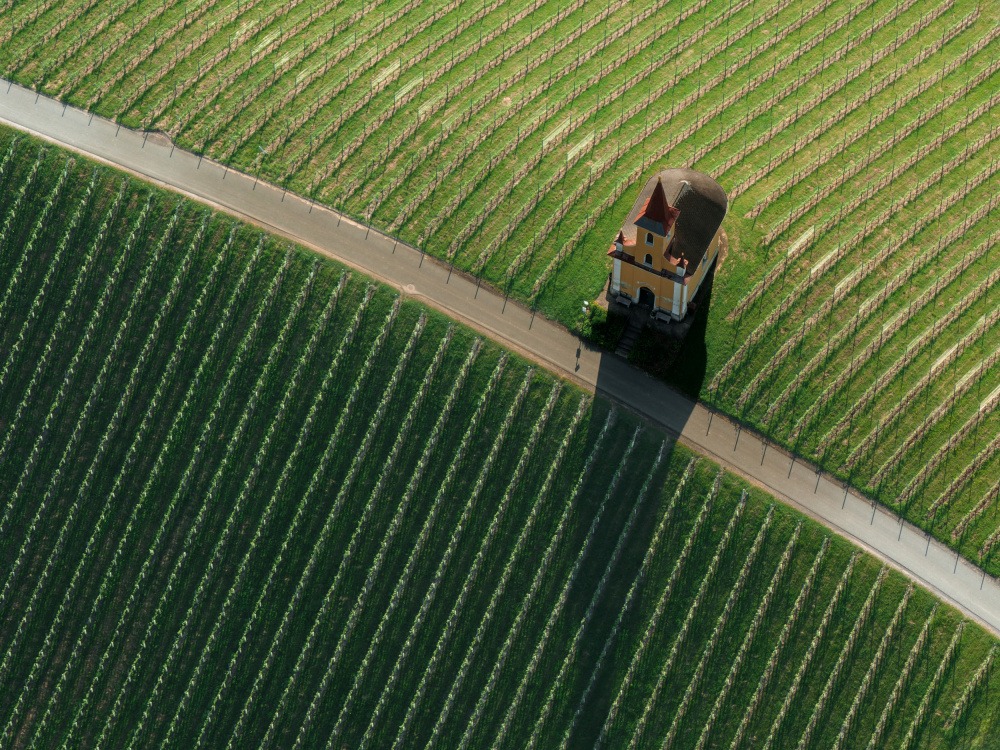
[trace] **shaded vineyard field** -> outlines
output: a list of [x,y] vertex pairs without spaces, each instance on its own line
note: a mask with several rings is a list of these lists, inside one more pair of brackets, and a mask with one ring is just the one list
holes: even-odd
[[0,613],[0,720],[4,747],[127,746],[575,747],[592,744],[693,747],[773,746],[970,747],[994,737],[1000,693],[995,674],[996,639],[850,545],[646,427],[409,300],[317,257],[112,171],[22,137],[0,175],[0,349],[4,358],[0,391]]

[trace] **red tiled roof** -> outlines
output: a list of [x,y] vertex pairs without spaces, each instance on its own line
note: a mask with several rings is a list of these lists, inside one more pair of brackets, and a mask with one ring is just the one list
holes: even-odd
[[639,225],[639,221],[645,218],[651,222],[662,225],[663,235],[664,237],[675,221],[680,212],[678,208],[671,206],[667,200],[661,180],[658,179],[656,186],[637,217],[636,224]]
[[634,239],[625,238],[623,230],[620,230],[618,235],[614,241],[616,243],[618,243],[624,246],[634,246],[635,244]]

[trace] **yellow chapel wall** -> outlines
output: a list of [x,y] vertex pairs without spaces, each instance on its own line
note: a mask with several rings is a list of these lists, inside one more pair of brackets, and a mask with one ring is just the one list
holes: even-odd
[[673,299],[672,295],[673,289],[673,282],[668,278],[651,273],[638,266],[624,262],[621,262],[620,285],[621,291],[626,293],[634,301],[638,301],[640,287],[648,287],[656,297],[656,307],[668,310],[672,309]]
[[636,263],[642,264],[647,253],[652,256],[652,268],[657,271],[664,267],[665,262],[663,258],[664,246],[662,238],[653,233],[653,246],[647,245],[645,239],[647,231],[637,227],[636,245],[631,247],[635,253]]
[[[649,288],[655,296],[656,307],[669,312],[673,309],[674,282],[670,279],[650,272],[640,265],[635,265],[622,261],[620,273],[620,289],[634,301],[638,301],[640,287],[644,286]],[[686,285],[688,304],[693,299],[710,265],[717,256],[721,233],[721,228],[716,234],[706,251],[706,260],[704,264],[699,263],[690,276]],[[649,250],[653,257],[654,269],[663,268],[676,272],[676,267],[662,257],[662,250],[657,255],[657,248],[645,245],[645,232],[640,232],[638,237],[642,244],[627,248],[636,253],[637,264],[641,264],[646,252],[642,249]],[[662,238],[654,235],[654,243]]]

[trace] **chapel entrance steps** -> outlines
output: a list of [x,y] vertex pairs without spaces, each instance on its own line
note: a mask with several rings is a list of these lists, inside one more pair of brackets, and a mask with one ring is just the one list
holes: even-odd
[[630,311],[628,323],[614,353],[623,358],[627,359],[642,330],[644,320],[648,313],[645,309],[633,307]]

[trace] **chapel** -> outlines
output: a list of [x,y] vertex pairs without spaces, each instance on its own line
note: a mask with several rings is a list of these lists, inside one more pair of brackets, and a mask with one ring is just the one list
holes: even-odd
[[728,197],[720,185],[708,175],[686,168],[664,169],[650,177],[639,194],[625,222],[607,253],[612,260],[610,292],[625,307],[635,304],[650,308],[651,314],[662,320],[681,320],[687,315],[690,304],[718,254],[723,220],[728,210]]

